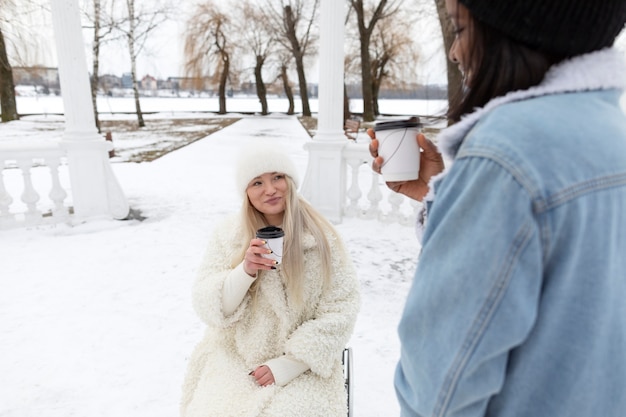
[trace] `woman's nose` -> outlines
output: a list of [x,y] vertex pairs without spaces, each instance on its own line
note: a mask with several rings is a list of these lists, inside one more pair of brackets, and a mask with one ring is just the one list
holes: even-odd
[[458,59],[456,58],[455,47],[455,43],[453,43],[448,53],[448,58],[452,63],[457,64],[458,64]]
[[269,195],[271,195],[275,193],[276,191],[276,187],[270,183],[271,184],[267,184],[267,185],[265,188],[265,193]]

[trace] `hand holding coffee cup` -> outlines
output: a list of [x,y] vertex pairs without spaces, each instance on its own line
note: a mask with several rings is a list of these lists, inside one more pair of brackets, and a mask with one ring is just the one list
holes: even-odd
[[257,238],[262,239],[266,242],[264,246],[272,252],[260,255],[265,258],[274,260],[278,264],[282,263],[284,233],[283,229],[275,226],[268,226],[257,230],[256,235]]
[[[383,165],[386,165],[386,161],[380,150],[381,145],[380,137],[384,136],[379,132],[386,130],[384,127],[390,127],[390,125],[382,125],[383,129],[379,129],[380,122],[377,129],[368,129],[367,133],[372,140],[369,149],[371,154],[374,159],[372,163],[372,169],[381,175],[382,173],[388,187],[395,192],[403,194],[415,200],[421,201],[429,190],[428,183],[431,177],[443,171],[445,167],[442,156],[439,152],[436,145],[421,133],[412,134],[412,140],[416,145],[417,149],[423,149],[413,161],[418,173],[417,177],[413,172],[407,177],[412,177],[415,179],[405,180],[388,180],[389,176],[385,176],[382,171]],[[419,123],[417,117],[399,122],[402,123],[410,122],[408,124]]]

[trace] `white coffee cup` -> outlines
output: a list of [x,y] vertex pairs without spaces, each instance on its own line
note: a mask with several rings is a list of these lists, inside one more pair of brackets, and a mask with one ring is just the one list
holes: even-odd
[[383,163],[381,167],[381,173],[385,181],[404,181],[415,180],[419,177],[420,149],[416,138],[421,126],[417,118],[412,118],[407,120],[380,122],[375,125],[376,138],[379,142],[378,151],[378,155],[383,158]]
[[258,238],[262,239],[267,243],[263,246],[272,251],[271,253],[261,255],[265,258],[274,260],[278,263],[282,262],[283,251],[283,247],[284,231],[280,227],[272,226],[268,226],[257,230],[256,235],[257,239]]

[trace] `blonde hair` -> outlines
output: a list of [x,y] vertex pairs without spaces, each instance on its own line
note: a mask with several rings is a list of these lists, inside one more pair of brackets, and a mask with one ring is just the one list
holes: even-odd
[[[290,176],[285,175],[288,188],[282,227],[285,232],[284,242],[283,261],[280,267],[285,280],[287,294],[292,304],[301,309],[304,305],[304,287],[305,283],[304,270],[304,255],[302,245],[302,238],[307,231],[312,235],[316,242],[316,249],[320,257],[322,266],[321,274],[325,287],[330,283],[332,271],[330,245],[326,234],[336,235],[333,226],[316,210],[298,194],[293,180]],[[250,240],[254,238],[258,229],[269,225],[263,214],[256,209],[250,202],[246,194],[244,198],[241,211],[243,228],[242,239],[242,248],[239,253],[235,253],[230,265],[234,267],[242,261],[249,246]],[[258,290],[258,280],[249,289],[254,299]]]

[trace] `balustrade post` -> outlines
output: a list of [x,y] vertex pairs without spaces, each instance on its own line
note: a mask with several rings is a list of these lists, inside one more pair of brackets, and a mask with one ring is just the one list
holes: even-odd
[[52,212],[53,216],[60,219],[68,217],[69,213],[68,210],[63,203],[67,195],[66,191],[61,187],[59,176],[59,172],[60,160],[57,158],[48,158],[46,162],[50,170],[52,181],[51,189],[48,195],[54,205]]
[[[0,229],[6,228],[14,224],[15,220],[9,209],[13,201],[13,199],[7,191],[4,184],[4,178],[3,169],[0,169]],[[2,161],[2,166],[0,168],[4,168],[5,161]]]
[[400,206],[404,200],[403,196],[393,191],[389,194],[388,201],[391,206],[391,211],[382,219],[386,222],[391,223],[395,222],[400,223],[404,222],[403,221],[403,216],[400,210]]
[[372,170],[370,189],[367,195],[368,200],[370,204],[365,213],[364,217],[368,219],[374,219],[380,217],[381,211],[379,204],[383,198],[379,183],[379,175]]
[[345,215],[350,216],[357,217],[360,215],[359,200],[362,195],[359,184],[359,171],[362,164],[362,160],[358,158],[348,158],[346,162],[350,166],[351,170],[351,184],[348,190],[347,196],[350,201],[345,210]]
[[28,158],[19,158],[16,162],[22,173],[23,179],[23,191],[21,195],[21,200],[26,206],[28,210],[24,213],[25,219],[25,223],[28,225],[32,225],[41,221],[42,216],[41,212],[37,209],[36,205],[40,198],[33,185],[31,175],[32,159]]

